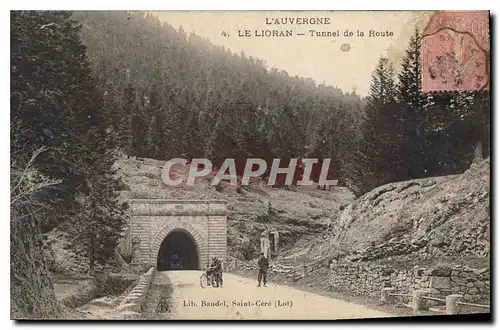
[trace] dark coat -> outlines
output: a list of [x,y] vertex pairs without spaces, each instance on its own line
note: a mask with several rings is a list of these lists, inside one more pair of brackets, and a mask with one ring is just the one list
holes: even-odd
[[264,256],[260,256],[258,260],[258,265],[260,270],[264,272],[268,272],[267,271],[269,267],[269,263],[268,259]]
[[222,265],[220,260],[218,259],[214,261],[213,260],[210,266],[210,268],[217,272],[221,272],[222,270]]

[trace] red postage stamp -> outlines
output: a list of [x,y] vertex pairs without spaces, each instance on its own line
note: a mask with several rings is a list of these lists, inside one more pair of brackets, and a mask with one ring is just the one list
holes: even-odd
[[429,22],[423,31],[421,48],[422,70],[422,90],[426,92],[449,91],[479,91],[488,89],[490,81],[490,50],[489,27],[489,11],[476,11],[474,12],[438,12],[432,16]]

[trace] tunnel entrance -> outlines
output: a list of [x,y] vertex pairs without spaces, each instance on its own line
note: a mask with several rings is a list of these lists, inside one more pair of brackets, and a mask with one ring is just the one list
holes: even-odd
[[163,241],[158,252],[157,265],[157,271],[174,270],[196,270],[200,269],[199,264],[199,258],[196,244],[192,236],[188,232],[181,230],[174,230],[167,235]]

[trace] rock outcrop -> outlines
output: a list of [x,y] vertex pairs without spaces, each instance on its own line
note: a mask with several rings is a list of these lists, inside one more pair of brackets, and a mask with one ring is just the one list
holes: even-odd
[[473,164],[464,174],[415,180],[388,184],[377,188],[361,197],[344,209],[333,228],[330,252],[336,259],[344,259],[348,261],[364,261],[388,258],[395,258],[413,260],[417,257],[421,259],[439,258],[488,257],[490,249],[490,163],[488,158],[480,163]]

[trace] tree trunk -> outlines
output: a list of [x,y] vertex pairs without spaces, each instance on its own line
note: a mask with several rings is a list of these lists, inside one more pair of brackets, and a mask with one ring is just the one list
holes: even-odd
[[487,124],[489,123],[488,116],[489,102],[485,99],[485,95],[482,93],[478,93],[480,94],[476,94],[475,101],[475,107],[477,122],[477,139],[474,151],[474,158],[473,162],[478,162],[487,157],[488,153],[489,132]]
[[482,139],[478,139],[475,146],[474,153],[474,158],[473,162],[475,163],[480,162],[483,158],[483,146]]

